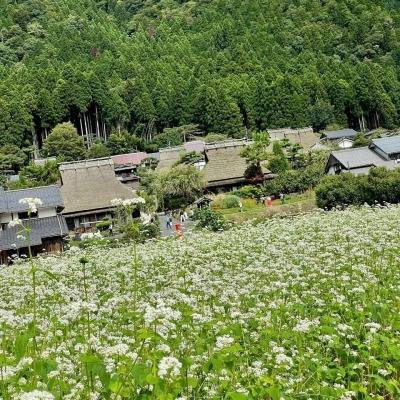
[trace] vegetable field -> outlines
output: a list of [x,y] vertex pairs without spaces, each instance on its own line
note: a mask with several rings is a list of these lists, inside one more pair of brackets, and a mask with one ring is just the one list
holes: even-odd
[[334,400],[371,399],[392,400],[400,398],[400,207],[390,206],[386,208],[367,208],[328,212],[319,211],[286,219],[274,218],[256,226],[246,222],[240,227],[216,234],[199,232],[183,240],[169,239],[149,242],[144,245],[113,248],[99,247],[70,251],[62,256],[37,259],[34,264],[20,262],[0,269],[0,396],[3,400],[102,399],[142,399],[181,400],[197,399]]

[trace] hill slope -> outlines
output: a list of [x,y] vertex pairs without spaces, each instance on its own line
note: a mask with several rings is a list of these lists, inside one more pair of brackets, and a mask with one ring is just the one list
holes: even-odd
[[372,128],[381,125],[392,127],[399,123],[400,89],[399,79],[400,41],[400,13],[396,1],[370,0],[268,0],[162,1],[116,0],[31,0],[22,2],[0,1],[1,16],[0,57],[0,143],[26,144],[32,141],[33,132],[41,135],[60,121],[71,119],[81,131],[111,130],[122,126],[141,136],[152,130],[156,133],[167,127],[196,122],[206,131],[242,135],[244,129],[313,125],[317,130],[332,122],[357,127],[361,124]]

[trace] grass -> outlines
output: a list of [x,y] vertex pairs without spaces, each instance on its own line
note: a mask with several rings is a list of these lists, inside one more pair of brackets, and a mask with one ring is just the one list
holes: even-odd
[[240,211],[240,208],[233,208],[220,210],[225,217],[230,221],[238,223],[241,223],[248,220],[257,219],[266,219],[276,215],[290,215],[312,210],[312,209],[316,208],[315,201],[315,192],[307,192],[302,194],[295,194],[286,196],[284,204],[283,205],[279,199],[273,201],[272,206],[266,206],[262,203],[258,203],[253,199],[246,199],[242,200],[243,207],[243,211]]

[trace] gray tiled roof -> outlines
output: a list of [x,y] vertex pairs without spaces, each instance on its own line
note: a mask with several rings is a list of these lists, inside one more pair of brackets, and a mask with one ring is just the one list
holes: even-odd
[[372,147],[375,146],[380,149],[385,153],[389,155],[392,154],[396,153],[400,153],[400,135],[397,136],[385,137],[377,139],[373,139],[372,142]]
[[354,137],[357,133],[355,130],[351,129],[340,129],[342,130],[330,131],[323,131],[322,133],[327,139],[331,140],[343,138],[348,137]]
[[332,151],[331,155],[343,165],[346,169],[350,169],[371,166],[384,166],[388,168],[395,168],[395,165],[393,161],[389,161],[382,158],[374,152],[374,151],[367,147],[362,147],[356,148],[347,149],[336,151]]
[[64,205],[61,195],[60,187],[52,184],[51,186],[47,186],[16,190],[0,190],[0,212],[18,212],[27,211],[27,206],[24,204],[20,204],[19,201],[24,198],[39,198],[43,204],[38,208],[61,207]]
[[[36,246],[42,244],[42,240],[46,238],[59,237],[63,237],[68,234],[68,230],[64,216],[58,215],[57,216],[42,218],[35,218],[30,221],[31,232],[30,235],[30,246]],[[21,226],[18,226],[10,228],[6,228],[0,232],[0,250],[8,250],[26,247],[28,246],[28,240],[18,239],[17,236],[21,230]],[[22,222],[24,225],[28,224],[28,219]]]

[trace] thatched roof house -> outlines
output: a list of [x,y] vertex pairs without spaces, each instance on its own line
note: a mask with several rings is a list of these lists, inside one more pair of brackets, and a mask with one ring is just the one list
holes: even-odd
[[210,146],[206,151],[206,157],[207,163],[203,171],[205,180],[208,188],[233,185],[244,183],[246,179],[245,179],[244,174],[247,167],[246,160],[239,155],[243,148],[243,145],[227,145],[223,147],[216,146],[214,147]]
[[[319,141],[320,135],[314,131],[311,127],[307,128],[302,128],[294,129],[290,128],[276,129],[268,130],[269,135],[271,142],[287,139],[291,144],[297,144],[301,146],[303,152],[307,152]],[[271,146],[272,149],[272,143]]]
[[111,203],[114,198],[126,199],[133,198],[137,195],[130,189],[117,180],[112,159],[107,157],[98,159],[73,162],[62,163],[59,168],[61,175],[62,186],[61,189],[65,207],[63,213],[67,219],[67,222],[70,228],[76,228],[93,224],[99,219],[101,219],[113,210]]
[[[243,149],[252,142],[240,140],[233,140],[229,142],[223,142],[206,146],[205,154],[207,163],[203,170],[207,188],[211,189],[219,187],[229,187],[238,186],[247,183],[247,179],[245,177],[245,172],[248,166],[245,159],[240,154]],[[265,175],[269,174],[269,170],[263,170]]]
[[160,149],[159,154],[159,162],[156,169],[158,171],[163,171],[167,170],[171,168],[180,160],[182,155],[192,152],[203,153],[205,149],[206,145],[203,141],[198,140],[184,143],[182,146],[178,146],[169,148]]
[[156,168],[156,171],[164,171],[169,169],[173,167],[180,159],[181,155],[185,153],[185,151],[183,147],[175,147],[171,148],[162,149],[159,151],[160,159],[159,157],[159,162]]

